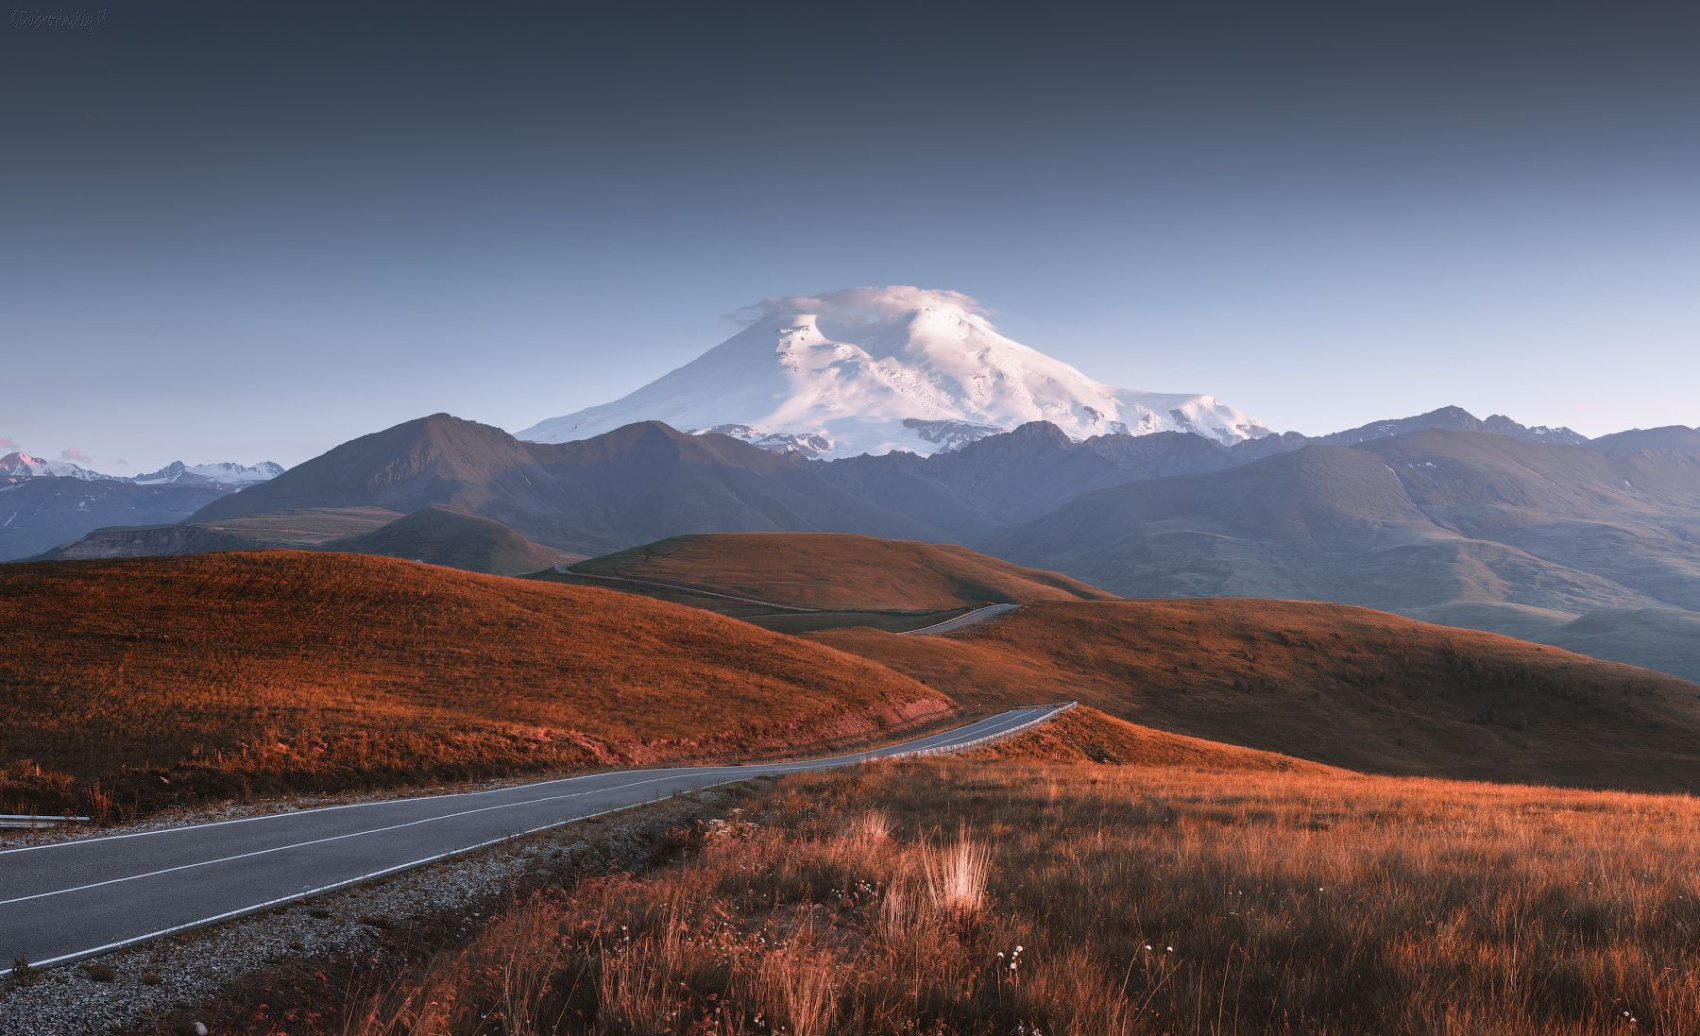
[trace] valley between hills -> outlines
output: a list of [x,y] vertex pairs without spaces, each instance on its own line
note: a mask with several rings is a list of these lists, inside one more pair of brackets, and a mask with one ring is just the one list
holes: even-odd
[[[479,1031],[483,1016],[659,1031],[657,1019],[769,1018],[793,1031],[865,1032],[863,1018],[922,1019],[947,1031],[996,1033],[1013,1024],[1126,1035],[1210,1027],[1221,1014],[1264,1032],[1293,1020],[1347,1034],[1479,1031],[1578,1034],[1614,1031],[1622,1010],[1673,1023],[1700,1009],[1700,990],[1665,977],[1693,951],[1681,934],[1697,907],[1668,884],[1700,819],[1687,792],[1700,780],[1700,687],[1663,674],[1511,639],[1335,604],[1231,599],[1125,601],[1076,579],[952,547],[843,534],[733,533],[675,538],[516,578],[341,551],[284,549],[20,564],[0,567],[0,680],[14,704],[0,721],[0,810],[91,811],[116,824],[221,805],[337,793],[362,801],[500,777],[545,777],[625,766],[814,755],[914,736],[1044,698],[1079,700],[1080,707],[1014,738],[967,754],[786,778],[654,807],[624,826],[595,823],[534,836],[522,869],[491,885],[478,856],[436,866],[441,877],[483,892],[444,913],[372,918],[377,944],[341,942],[357,893],[333,893],[241,924],[324,934],[317,954],[261,953],[235,979],[207,984],[193,960],[220,932],[183,936],[169,955],[139,947],[74,972],[108,1009],[236,1033]],[[55,984],[14,978],[0,993],[0,1018],[64,1007]],[[1015,609],[949,635],[901,632],[991,603]],[[1447,955],[1419,940],[1440,918],[1469,972],[1448,972]],[[1501,918],[1516,915],[1524,964],[1505,960]],[[155,993],[192,974],[199,995],[171,1003]]]

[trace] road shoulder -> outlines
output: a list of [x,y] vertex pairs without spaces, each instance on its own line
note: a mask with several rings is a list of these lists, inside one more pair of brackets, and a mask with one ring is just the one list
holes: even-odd
[[688,843],[690,829],[749,795],[752,785],[735,785],[678,797],[519,839],[374,883],[40,973],[33,982],[0,982],[0,1036],[92,1036],[96,1034],[192,1031],[197,1020],[216,1033],[257,1008],[254,992],[290,983],[309,1010],[315,985],[328,994],[422,955],[450,948],[476,930],[482,917],[542,887],[571,882],[581,875],[635,869],[662,862]]

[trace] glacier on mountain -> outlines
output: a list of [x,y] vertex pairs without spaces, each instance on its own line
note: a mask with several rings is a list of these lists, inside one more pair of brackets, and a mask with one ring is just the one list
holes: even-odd
[[955,292],[894,285],[772,299],[740,313],[745,329],[690,363],[616,401],[541,422],[516,434],[530,441],[561,442],[589,438],[637,421],[658,420],[687,431],[725,433],[767,448],[826,458],[906,450],[924,455],[954,449],[976,439],[1032,421],[1050,421],[1075,439],[1110,433],[1145,434],[1162,431],[1190,431],[1228,444],[1270,433],[1262,423],[1208,396],[1127,391],[1095,381],[1070,365],[999,334],[974,298]]

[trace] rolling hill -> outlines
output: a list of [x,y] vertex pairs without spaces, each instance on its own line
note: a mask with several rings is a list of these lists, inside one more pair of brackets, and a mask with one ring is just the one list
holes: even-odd
[[367,533],[326,542],[322,550],[396,557],[475,572],[498,575],[518,575],[547,569],[559,564],[580,560],[582,556],[536,544],[499,522],[461,513],[443,505],[431,505]]
[[1020,701],[1071,698],[1138,725],[1369,772],[1621,789],[1693,792],[1700,789],[1700,687],[1665,675],[1489,634],[1430,625],[1360,608],[1315,603],[1223,599],[1031,604],[996,620],[949,636],[903,637],[861,628],[816,633],[811,639],[876,661],[928,684],[970,708],[993,708]]
[[1700,645],[1700,613],[1667,609],[1633,609],[1629,610],[1592,612],[1541,635],[1542,642],[1599,658],[1615,660],[1675,674],[1691,680],[1700,681],[1700,665],[1696,665],[1696,645]]
[[794,607],[827,610],[888,610],[933,611],[997,603],[1054,600],[1110,600],[1114,596],[1058,573],[1022,568],[960,547],[839,534],[773,533],[737,533],[677,537],[574,564],[573,572],[665,583],[753,598]]
[[216,531],[241,536],[268,547],[318,547],[337,539],[352,537],[377,530],[403,517],[401,512],[378,507],[351,506],[345,507],[291,509],[194,523]]
[[752,751],[798,750],[877,732],[949,710],[942,694],[864,660],[707,613],[606,591],[484,576],[370,556],[272,551],[126,560],[19,564],[0,568],[0,686],[0,806],[96,808],[101,795],[136,804],[299,788],[327,789]]
[[339,507],[301,508],[229,518],[164,525],[104,528],[32,559],[44,561],[176,556],[205,553],[286,549],[321,550],[395,557],[488,574],[519,575],[582,559],[582,555],[546,547],[529,540],[499,522],[461,513],[442,505],[430,505],[408,516],[380,507]]
[[1169,769],[1323,774],[1348,772],[1300,758],[1186,736],[1129,723],[1085,705],[1065,712],[1017,737],[976,749],[973,755],[1011,761],[1048,764],[1089,763],[1102,765],[1156,767]]
[[[248,540],[173,529],[101,530],[57,556],[86,557],[279,545],[265,531],[297,526],[302,515],[410,514],[435,505],[502,524],[538,548],[592,557],[681,534],[737,532],[847,533],[932,542],[959,542],[1017,564],[1061,572],[1123,595],[1141,597],[1238,596],[1338,601],[1395,611],[1414,618],[1571,646],[1700,680],[1700,642],[1684,634],[1683,615],[1700,615],[1700,432],[1680,427],[1633,431],[1588,442],[1571,432],[1445,409],[1314,439],[1288,433],[1227,444],[1189,433],[1105,434],[1076,442],[1053,424],[1034,422],[924,457],[904,452],[807,463],[722,434],[688,435],[654,422],[629,425],[592,439],[558,444],[523,442],[498,429],[438,414],[354,440],[263,484],[214,500],[189,522]],[[1625,633],[1614,640],[1603,635],[1564,627],[1598,613]],[[420,544],[379,543],[387,553],[426,558]],[[446,530],[438,530],[433,556],[445,556]],[[488,565],[472,545],[466,564]],[[287,541],[305,547],[328,537]]]

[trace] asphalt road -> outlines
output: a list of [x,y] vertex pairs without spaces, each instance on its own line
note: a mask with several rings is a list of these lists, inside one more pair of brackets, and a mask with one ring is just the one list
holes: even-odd
[[924,635],[948,633],[981,623],[995,617],[1017,609],[1021,605],[1015,604],[996,604],[978,608],[947,620],[914,630],[906,631],[900,635]]
[[1067,705],[1016,709],[950,731],[868,752],[797,762],[616,771],[476,792],[352,804],[227,821],[0,850],[0,965],[22,956],[33,965],[47,965],[89,956],[194,927],[203,926],[430,863],[509,838],[636,806],[675,794],[763,776],[841,767],[877,758],[958,750],[1049,718]]

